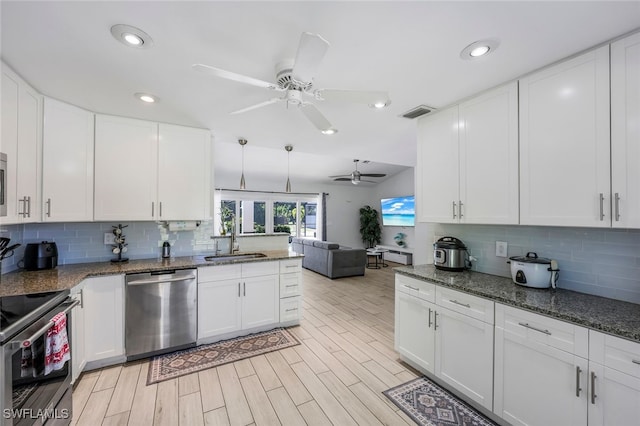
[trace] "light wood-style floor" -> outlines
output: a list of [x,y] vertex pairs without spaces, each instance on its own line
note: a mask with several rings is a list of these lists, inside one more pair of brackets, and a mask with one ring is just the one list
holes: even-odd
[[393,262],[389,267],[377,270],[367,269],[365,276],[332,280],[304,269],[304,318],[300,326],[290,329],[303,344],[153,385],[146,386],[148,362],[129,363],[83,374],[73,391],[73,424],[82,425],[280,425],[403,425],[415,424],[380,392],[416,377],[416,372],[400,362],[393,349],[394,329],[394,283]]

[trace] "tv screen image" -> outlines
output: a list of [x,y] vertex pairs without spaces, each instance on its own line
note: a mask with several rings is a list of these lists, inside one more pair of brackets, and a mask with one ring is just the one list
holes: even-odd
[[382,199],[381,202],[382,222],[383,226],[415,226],[415,201],[414,196],[401,196],[403,197],[398,197]]

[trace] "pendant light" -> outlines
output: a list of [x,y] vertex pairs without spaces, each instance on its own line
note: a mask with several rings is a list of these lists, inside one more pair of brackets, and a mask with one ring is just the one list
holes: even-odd
[[287,152],[287,180],[286,185],[285,192],[290,193],[292,192],[291,188],[290,177],[290,158],[289,153],[293,150],[293,146],[291,145],[287,145],[286,144],[285,149]]
[[238,141],[242,148],[242,170],[240,182],[240,189],[243,190],[246,188],[244,173],[244,147],[247,143],[246,139],[241,138]]

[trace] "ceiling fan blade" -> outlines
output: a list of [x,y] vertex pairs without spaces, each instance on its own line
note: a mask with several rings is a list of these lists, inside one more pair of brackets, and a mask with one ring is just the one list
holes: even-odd
[[329,43],[319,35],[305,32],[301,36],[292,72],[292,77],[296,82],[305,83],[311,83],[329,47]]
[[282,100],[284,99],[278,98],[272,98],[272,99],[253,105],[242,109],[231,112],[230,114],[239,114],[269,105],[277,102]]
[[375,173],[361,173],[360,175],[364,177],[385,177],[386,175],[387,174]]
[[350,183],[351,179],[350,177],[342,177],[338,178],[335,178],[334,181],[349,181]]
[[351,176],[350,174],[345,174],[343,175],[339,175],[329,176],[329,178],[349,178],[350,180]]
[[322,131],[327,130],[332,128],[331,124],[317,108],[313,104],[309,103],[304,103],[300,105],[300,109],[307,118],[318,129]]
[[388,104],[390,100],[387,92],[381,91],[364,91],[352,90],[330,89],[319,89],[315,91],[316,98],[323,100],[357,103],[362,103],[370,105],[373,105],[377,103],[381,103]]
[[378,182],[367,180],[365,180],[361,179],[360,182],[374,183],[378,183]]
[[203,64],[195,64],[191,66],[196,71],[212,75],[218,77],[263,88],[274,90],[285,90],[278,87],[276,84],[267,82],[247,76],[224,70]]

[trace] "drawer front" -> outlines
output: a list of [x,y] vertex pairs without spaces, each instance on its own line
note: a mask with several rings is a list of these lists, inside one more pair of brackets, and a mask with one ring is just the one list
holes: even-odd
[[415,296],[423,300],[434,303],[435,301],[436,285],[433,283],[412,278],[402,275],[396,273],[395,284],[396,291]]
[[302,272],[302,261],[299,257],[295,259],[283,260],[280,261],[280,273],[282,274],[289,273]]
[[225,265],[201,267],[198,268],[198,282],[203,282],[218,281],[232,279],[240,279],[241,275],[241,264],[232,264],[230,265]]
[[501,328],[507,333],[515,335],[534,341],[548,345],[584,358],[588,358],[589,347],[588,340],[589,336],[586,328],[523,310],[499,304],[496,304],[495,311],[495,326]]
[[634,342],[592,330],[589,330],[589,359],[600,364],[630,375],[640,379],[640,343]]
[[302,298],[299,296],[280,300],[280,322],[282,323],[292,321],[300,321],[302,318]]
[[302,294],[302,276],[301,272],[296,273],[280,274],[280,298],[292,297],[293,296],[298,296]]
[[451,310],[482,321],[488,324],[494,324],[494,303],[493,301],[440,286],[436,287],[436,304]]
[[279,261],[269,261],[267,262],[257,262],[245,263],[241,264],[242,268],[242,277],[252,277],[279,274]]

